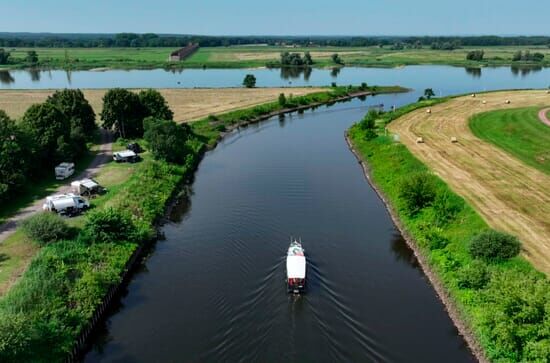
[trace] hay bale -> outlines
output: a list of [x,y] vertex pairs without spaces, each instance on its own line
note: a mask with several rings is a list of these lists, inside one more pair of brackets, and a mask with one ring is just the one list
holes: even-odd
[[550,94],[550,90],[547,90],[546,93],[549,94]]
[[431,109],[427,109],[426,113],[427,112],[429,114],[431,114]]
[[506,100],[505,102],[506,104],[510,104],[511,103],[510,100]]
[[475,98],[476,96],[475,92],[474,94],[471,95],[472,98]]
[[417,137],[416,142],[417,144],[424,143],[424,139],[421,137]]
[[457,138],[453,136],[452,138],[451,136],[451,143],[457,143],[458,142]]
[[485,104],[488,102],[485,100],[483,100],[482,103]]

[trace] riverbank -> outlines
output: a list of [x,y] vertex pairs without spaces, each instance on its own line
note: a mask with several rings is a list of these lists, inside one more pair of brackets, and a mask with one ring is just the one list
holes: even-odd
[[[366,131],[356,124],[348,132],[350,146],[363,165],[365,173],[386,205],[396,224],[410,244],[423,268],[460,332],[465,338],[473,352],[482,361],[535,361],[548,359],[550,352],[547,348],[546,323],[549,312],[544,307],[546,298],[550,293],[550,285],[546,277],[535,269],[522,256],[503,262],[485,263],[472,258],[468,251],[469,240],[479,232],[488,228],[484,220],[467,202],[457,195],[435,174],[403,145],[386,136],[380,136],[370,139],[366,139]],[[400,189],[403,181],[419,173],[426,175],[434,183],[437,193],[434,202],[413,215],[407,212]],[[431,107],[446,100],[435,100],[405,107],[394,113],[387,113],[378,120],[378,125],[383,128],[387,124],[419,108]],[[477,271],[483,277],[473,285],[472,277]],[[528,315],[528,311],[539,311]]]
[[[433,50],[426,47],[422,49],[393,49],[389,46],[381,48],[377,46],[363,47],[301,47],[293,48],[277,46],[232,46],[230,47],[202,47],[193,55],[181,62],[168,62],[167,57],[174,48],[15,48],[11,49],[12,64],[2,65],[3,69],[26,69],[31,66],[24,61],[27,51],[36,50],[39,60],[35,67],[46,69],[80,70],[129,69],[151,69],[155,68],[174,69],[197,68],[256,68],[279,62],[281,52],[311,52],[315,67],[339,67],[343,65],[350,66],[377,67],[396,67],[410,65],[449,65],[467,67],[506,66],[550,66],[550,48],[541,46],[501,46],[465,47],[453,50]],[[526,51],[544,54],[545,58],[539,62],[524,62],[512,60],[516,51]],[[484,50],[484,59],[480,61],[466,60],[467,53],[474,50]],[[339,54],[342,64],[335,64],[331,57],[335,52]]]
[[[122,278],[130,268],[128,261],[137,258],[136,253],[156,235],[155,230],[165,213],[167,206],[184,183],[191,179],[207,145],[212,147],[224,131],[220,126],[227,128],[254,121],[253,114],[258,119],[279,108],[289,113],[292,108],[288,107],[296,101],[295,110],[323,102],[334,102],[351,98],[369,91],[356,87],[330,89],[320,94],[293,97],[284,109],[277,102],[264,107],[232,112],[213,123],[208,120],[192,125],[196,135],[189,144],[189,155],[185,165],[180,166],[152,160],[148,154],[144,154],[144,161],[136,166],[130,176],[109,189],[108,194],[94,201],[93,206],[96,211],[111,208],[131,213],[132,219],[138,227],[142,238],[131,241],[115,241],[89,244],[79,238],[51,243],[40,249],[23,275],[0,302],[0,359],[8,361],[62,361],[70,354],[79,355],[74,343],[81,344],[85,339],[82,335],[93,331],[93,325],[102,320],[98,317],[106,310],[105,299],[112,299],[112,288],[122,283]],[[79,232],[90,218],[86,214],[73,224]],[[376,93],[387,88],[376,87]],[[398,89],[389,87],[387,91]]]

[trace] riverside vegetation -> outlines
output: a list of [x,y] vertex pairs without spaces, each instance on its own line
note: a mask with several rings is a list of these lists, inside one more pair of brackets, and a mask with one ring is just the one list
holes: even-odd
[[546,276],[536,270],[522,256],[516,256],[519,251],[519,242],[515,237],[490,230],[482,218],[460,197],[453,192],[439,177],[435,175],[402,144],[381,132],[388,123],[405,114],[419,108],[432,106],[447,99],[423,100],[392,112],[379,114],[373,111],[349,130],[349,137],[354,147],[368,164],[372,180],[386,197],[407,233],[413,238],[420,252],[448,293],[451,301],[485,356],[491,361],[506,362],[547,362],[550,358],[550,291],[550,284]]
[[[202,120],[190,125],[179,125],[170,120],[171,113],[162,97],[155,91],[149,91],[141,97],[126,90],[114,89],[105,94],[102,115],[104,125],[143,143],[148,151],[143,154],[144,162],[132,166],[133,172],[125,182],[113,188],[105,195],[92,200],[92,210],[77,220],[65,220],[53,215],[37,214],[24,223],[23,230],[40,248],[19,280],[0,300],[0,361],[62,361],[72,349],[79,334],[85,328],[110,287],[120,283],[120,277],[129,259],[138,247],[155,238],[155,227],[164,214],[166,205],[184,182],[190,179],[205,149],[213,146],[224,131],[235,126],[273,113],[301,106],[332,102],[359,92],[400,91],[398,87],[369,87],[364,83],[361,87],[335,87],[319,93],[296,97],[281,97],[275,102]],[[147,104],[149,112],[135,113],[135,107],[128,108],[128,104],[141,107]]]

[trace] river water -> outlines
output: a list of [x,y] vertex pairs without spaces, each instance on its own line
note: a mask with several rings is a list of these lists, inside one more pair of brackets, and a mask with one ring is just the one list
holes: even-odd
[[[204,157],[186,198],[163,229],[166,239],[158,242],[149,257],[134,276],[118,306],[114,307],[106,323],[92,340],[85,362],[470,362],[474,360],[381,202],[362,174],[362,170],[344,141],[344,131],[363,116],[372,105],[399,106],[415,101],[425,88],[430,87],[442,95],[506,88],[547,87],[550,83],[550,72],[546,69],[528,72],[513,71],[509,68],[482,69],[481,73],[454,67],[419,66],[393,69],[345,68],[336,76],[329,70],[314,70],[308,75],[284,75],[274,70],[188,70],[172,73],[161,70],[143,71],[72,72],[69,84],[66,73],[55,71],[32,76],[25,71],[9,72],[10,81],[0,74],[1,88],[114,87],[214,87],[237,86],[246,73],[255,73],[260,86],[307,85],[325,85],[333,81],[339,83],[398,84],[415,89],[407,94],[375,96],[270,120],[235,131]],[[291,235],[301,237],[309,260],[307,294],[296,298],[286,293],[284,259]]]

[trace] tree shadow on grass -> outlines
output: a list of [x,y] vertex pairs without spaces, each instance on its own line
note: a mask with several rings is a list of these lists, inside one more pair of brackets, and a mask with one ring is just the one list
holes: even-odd
[[3,262],[9,260],[9,256],[3,253],[0,253],[0,266],[1,266]]

